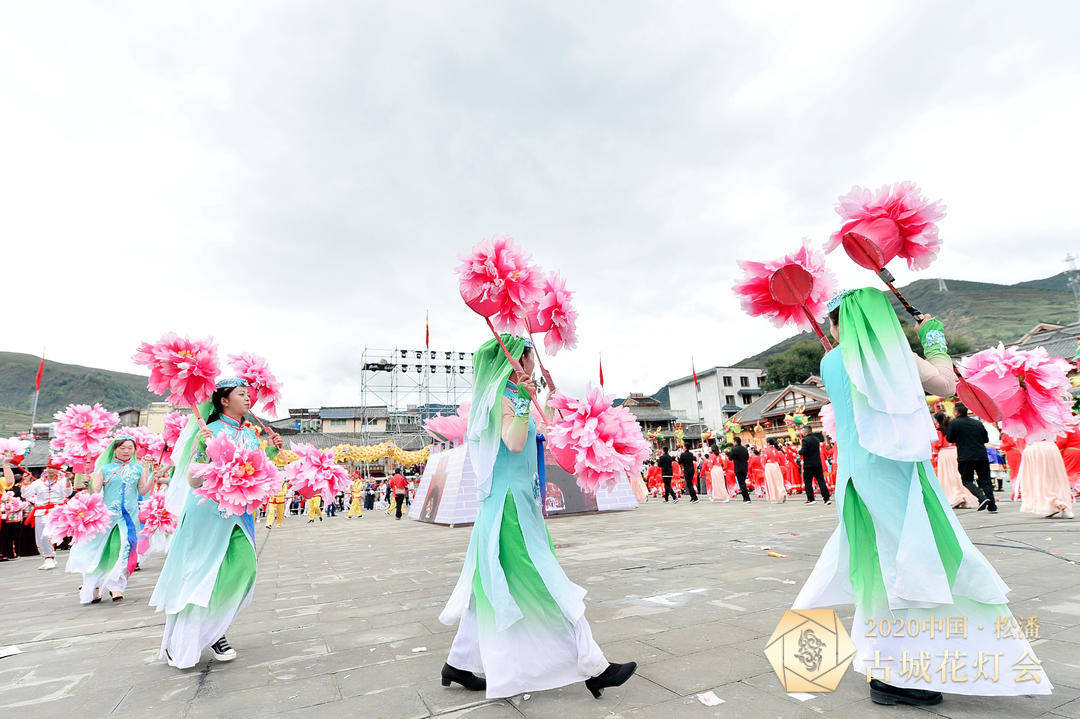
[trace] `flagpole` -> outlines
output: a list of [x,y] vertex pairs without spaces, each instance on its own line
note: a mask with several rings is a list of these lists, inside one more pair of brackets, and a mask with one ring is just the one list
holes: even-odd
[[34,431],[34,425],[36,422],[36,415],[40,391],[42,371],[43,370],[45,354],[45,348],[43,347],[41,359],[35,381],[35,392],[32,410],[32,416],[29,431],[30,436],[33,437]]

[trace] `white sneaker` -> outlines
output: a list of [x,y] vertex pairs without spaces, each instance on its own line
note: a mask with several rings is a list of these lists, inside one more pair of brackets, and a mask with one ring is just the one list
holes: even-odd
[[225,636],[223,636],[210,646],[215,659],[222,662],[226,662],[234,660],[237,656],[237,652],[230,646]]
[[1073,519],[1074,515],[1073,511],[1067,508],[1062,510],[1063,517],[1067,519]]
[[54,558],[48,558],[37,568],[40,570],[50,570],[56,568],[56,562]]

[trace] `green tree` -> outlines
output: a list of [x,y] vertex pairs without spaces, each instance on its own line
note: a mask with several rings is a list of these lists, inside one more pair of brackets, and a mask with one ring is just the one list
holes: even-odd
[[818,374],[821,360],[824,354],[824,350],[820,343],[813,341],[800,341],[785,352],[768,358],[763,362],[767,377],[763,386],[764,390],[780,389],[790,384],[803,382],[811,375]]

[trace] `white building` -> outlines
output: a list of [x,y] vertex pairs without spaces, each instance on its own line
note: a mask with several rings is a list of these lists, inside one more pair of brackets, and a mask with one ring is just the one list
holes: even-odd
[[750,404],[762,394],[761,386],[766,375],[763,369],[751,367],[714,367],[697,373],[699,382],[696,387],[692,375],[668,382],[669,406],[673,412],[691,422],[703,422],[711,428],[718,430],[724,422]]

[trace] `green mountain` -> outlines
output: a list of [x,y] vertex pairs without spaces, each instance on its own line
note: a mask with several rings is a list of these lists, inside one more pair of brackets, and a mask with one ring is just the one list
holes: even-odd
[[[1052,277],[1007,285],[946,279],[946,291],[940,290],[938,279],[921,279],[901,288],[902,295],[917,309],[941,318],[949,335],[966,339],[977,349],[982,349],[1002,341],[1007,343],[1016,341],[1039,322],[1066,324],[1077,322],[1077,306],[1065,272]],[[813,333],[805,332],[784,340],[761,352],[740,361],[736,366],[760,366],[766,357],[785,352],[796,342],[806,339],[817,341]],[[894,298],[893,305],[904,323],[910,322],[909,315]]]
[[[100,403],[111,411],[132,407],[143,408],[150,402],[161,399],[146,389],[147,377],[138,375],[53,362],[46,359],[37,413],[38,421],[46,421],[57,411],[72,403]],[[12,423],[28,424],[34,393],[34,381],[40,358],[22,353],[0,352],[0,428]]]

